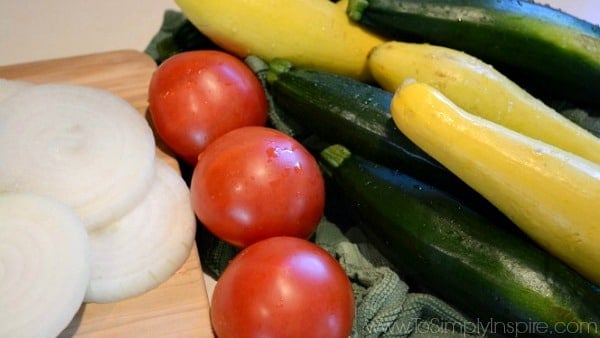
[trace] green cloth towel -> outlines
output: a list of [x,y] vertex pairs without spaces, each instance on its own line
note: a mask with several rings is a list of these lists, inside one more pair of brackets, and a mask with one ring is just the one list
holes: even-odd
[[410,293],[408,285],[387,265],[376,265],[372,262],[387,262],[368,242],[358,244],[350,241],[335,224],[323,219],[318,226],[314,240],[316,244],[324,248],[338,260],[346,272],[352,283],[356,305],[356,311],[353,332],[353,337],[463,337],[477,334],[477,325],[444,302],[433,296],[421,293]]

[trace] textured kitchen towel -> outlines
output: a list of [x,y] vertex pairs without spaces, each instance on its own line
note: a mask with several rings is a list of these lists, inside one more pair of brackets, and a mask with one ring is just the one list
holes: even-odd
[[337,226],[324,218],[319,224],[315,237],[315,243],[321,246],[338,259],[352,283],[356,305],[356,317],[354,322],[353,337],[464,337],[468,335],[477,335],[477,326],[456,310],[444,302],[428,294],[409,292],[409,288],[389,266],[372,264],[375,262],[385,262],[384,258],[380,257],[377,251],[367,242],[359,244],[350,241],[340,230]]

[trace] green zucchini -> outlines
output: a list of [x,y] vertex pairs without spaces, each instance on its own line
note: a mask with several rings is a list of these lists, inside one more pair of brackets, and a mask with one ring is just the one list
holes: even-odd
[[341,145],[326,147],[320,154],[319,160],[327,177],[333,181],[361,220],[362,228],[372,242],[395,266],[409,284],[417,285],[438,296],[473,318],[487,334],[514,335],[564,333],[567,325],[579,337],[600,337],[600,294],[592,284],[549,254],[519,237],[498,227],[445,193],[403,174],[357,156]]
[[343,144],[356,153],[373,161],[394,168],[444,190],[465,201],[471,206],[494,218],[506,218],[495,207],[400,132],[391,119],[390,106],[393,94],[379,88],[348,77],[326,72],[298,67],[283,59],[276,59],[271,62],[267,76],[268,90],[279,110],[283,111],[283,116],[288,116],[303,127],[311,131],[327,142]]
[[390,106],[393,94],[379,88],[344,76],[312,69],[297,67],[288,61],[281,58],[270,62],[267,78],[270,93],[278,107],[301,124],[311,129],[327,141],[344,143],[355,151],[370,156],[378,162],[393,165],[401,165],[402,169],[414,174],[425,173],[429,176],[437,177],[450,174],[445,168],[402,134],[391,120]]
[[536,95],[549,96],[596,107],[600,107],[600,96],[597,89],[600,84],[600,27],[550,7],[523,0],[350,0],[347,9],[349,17],[389,39],[404,41],[423,42],[444,46],[463,51],[493,65],[512,79]]

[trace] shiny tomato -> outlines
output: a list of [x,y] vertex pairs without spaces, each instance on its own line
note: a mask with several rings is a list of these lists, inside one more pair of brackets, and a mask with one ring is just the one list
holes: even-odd
[[266,238],[276,236],[291,236],[307,238],[313,233],[324,212],[325,194],[324,181],[316,160],[301,144],[291,137],[274,129],[263,127],[242,127],[227,133],[210,144],[198,158],[198,162],[194,169],[190,185],[192,202],[196,215],[203,225],[216,236],[238,247],[243,247]]
[[329,253],[311,242],[293,237],[275,237],[255,243],[243,250],[228,265],[216,284],[211,301],[211,320],[217,337],[277,337],[346,338],[350,336],[354,314],[354,298],[350,282],[341,266]]
[[194,165],[200,152],[211,142],[219,136],[233,129],[250,125],[265,125],[267,117],[267,101],[262,85],[254,73],[243,61],[225,52],[209,50],[200,50],[177,54],[164,61],[153,74],[149,87],[149,109],[152,122],[158,134],[168,147],[188,163]]

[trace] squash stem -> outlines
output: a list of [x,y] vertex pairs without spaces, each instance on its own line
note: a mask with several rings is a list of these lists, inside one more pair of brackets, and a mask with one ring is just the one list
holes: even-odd
[[293,67],[293,64],[289,61],[285,59],[281,58],[274,58],[269,64],[269,70],[266,78],[269,83],[276,81],[280,73],[281,74],[287,72]]
[[331,167],[336,168],[340,166],[345,160],[351,156],[351,152],[343,146],[338,144],[335,144],[328,147],[321,151],[321,158],[326,161],[326,164]]
[[348,6],[346,10],[347,15],[353,20],[356,21],[360,21],[361,18],[364,11],[369,5],[369,1],[367,0],[349,0]]

